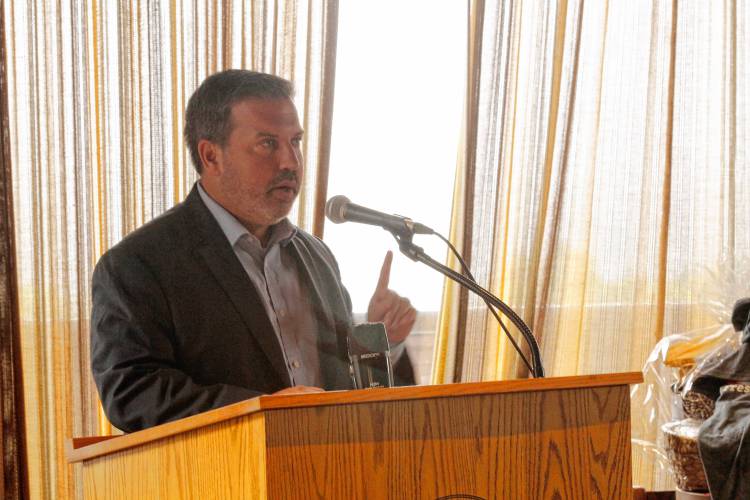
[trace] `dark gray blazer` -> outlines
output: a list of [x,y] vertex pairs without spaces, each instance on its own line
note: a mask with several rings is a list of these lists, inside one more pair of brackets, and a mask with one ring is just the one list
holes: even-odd
[[[203,203],[195,186],[186,200],[129,235],[102,256],[93,273],[91,336],[91,358],[93,375],[107,416],[116,427],[131,432],[288,387],[290,382],[281,347],[260,299],[220,227]],[[327,390],[352,388],[345,340],[353,328],[350,297],[341,282],[336,261],[327,246],[310,234],[299,230],[289,243],[307,287],[319,327],[318,344],[324,386]],[[414,384],[414,373],[406,352],[394,369],[397,385]]]

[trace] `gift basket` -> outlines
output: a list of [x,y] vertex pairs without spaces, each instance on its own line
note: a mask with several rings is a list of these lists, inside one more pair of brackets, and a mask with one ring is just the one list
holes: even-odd
[[750,270],[741,276],[732,271],[730,282],[724,281],[724,295],[718,294],[719,299],[710,303],[711,312],[717,320],[717,326],[665,336],[653,349],[644,367],[644,383],[634,387],[631,393],[632,403],[647,409],[647,420],[633,423],[633,447],[636,452],[652,455],[659,466],[669,470],[678,489],[688,492],[710,492],[719,499],[715,490],[710,472],[707,477],[704,462],[708,454],[706,445],[707,428],[713,427],[716,432],[721,432],[721,423],[716,423],[716,406],[724,404],[720,398],[722,387],[735,382],[733,369],[750,363],[750,344],[746,344],[744,335],[750,310],[750,299],[736,299],[750,294]]

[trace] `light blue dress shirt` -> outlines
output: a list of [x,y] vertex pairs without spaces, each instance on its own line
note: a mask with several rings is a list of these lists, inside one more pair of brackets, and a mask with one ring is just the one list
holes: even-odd
[[198,190],[202,200],[221,228],[259,295],[279,341],[293,385],[301,385],[323,387],[318,351],[318,326],[310,299],[311,295],[306,289],[295,258],[287,248],[297,229],[287,218],[270,228],[271,234],[266,248],[231,214],[208,195],[199,182]]

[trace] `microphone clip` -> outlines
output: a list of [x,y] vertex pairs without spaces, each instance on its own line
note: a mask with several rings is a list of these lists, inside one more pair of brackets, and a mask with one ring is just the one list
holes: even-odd
[[423,248],[413,243],[413,239],[414,233],[406,231],[400,232],[390,230],[391,233],[398,244],[400,252],[415,262],[419,262],[419,257],[424,254]]

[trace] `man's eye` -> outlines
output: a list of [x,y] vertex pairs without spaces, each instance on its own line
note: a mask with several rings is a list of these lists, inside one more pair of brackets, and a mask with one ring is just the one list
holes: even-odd
[[291,141],[294,146],[300,146],[302,142],[302,138],[295,138]]
[[262,141],[261,144],[262,146],[271,148],[275,148],[276,144],[276,140],[274,139],[270,139],[270,138]]

